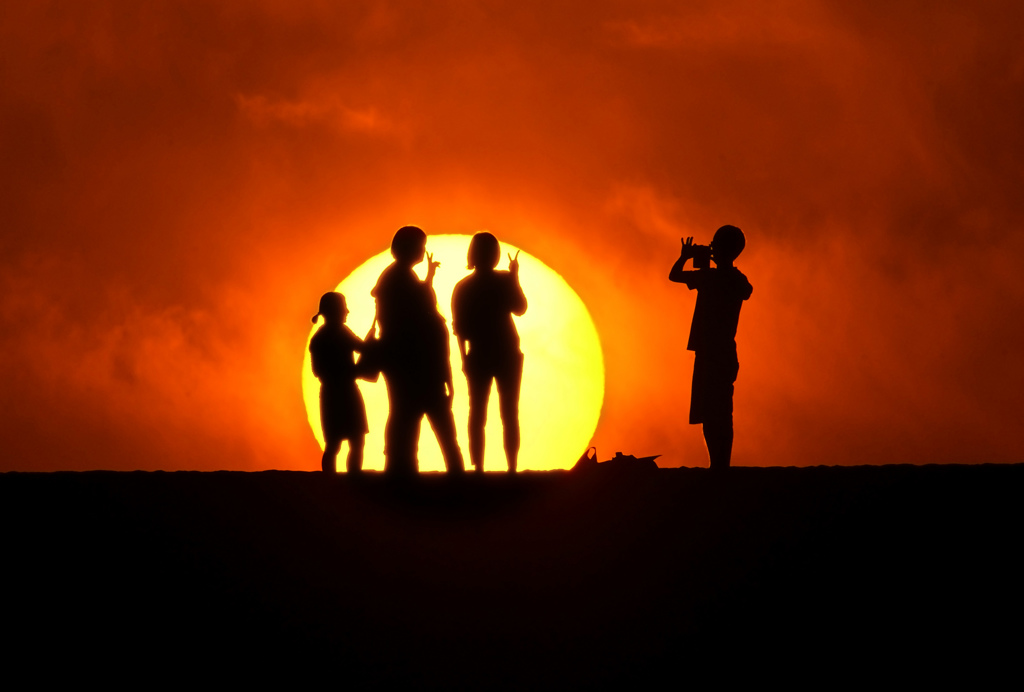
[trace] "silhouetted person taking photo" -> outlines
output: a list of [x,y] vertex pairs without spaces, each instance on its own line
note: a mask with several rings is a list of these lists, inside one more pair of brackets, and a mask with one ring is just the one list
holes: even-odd
[[[732,264],[745,247],[745,239],[741,229],[727,224],[718,229],[709,247],[694,245],[692,237],[684,239],[680,256],[670,271],[669,279],[697,290],[697,296],[687,349],[695,352],[689,419],[690,424],[702,424],[712,470],[729,468],[733,439],[733,391],[739,368],[735,338],[741,306],[751,295],[752,287],[746,277]],[[684,271],[684,264],[692,258],[696,270]],[[715,268],[710,267],[711,259],[717,264]]]
[[412,269],[425,257],[426,235],[419,227],[406,226],[396,232],[390,248],[395,261],[383,271],[371,293],[376,300],[379,334],[378,355],[389,395],[389,414],[385,432],[385,473],[404,477],[418,471],[417,451],[421,420],[426,416],[439,442],[448,472],[464,471],[464,463],[457,441],[452,408],[453,389],[448,332],[444,319],[437,310],[436,297],[431,283],[438,264],[429,255],[427,280],[421,281]]
[[365,438],[368,428],[364,403],[356,383],[356,368],[353,353],[363,351],[363,343],[345,323],[349,313],[344,296],[336,292],[329,292],[321,296],[318,313],[311,318],[315,325],[319,317],[324,317],[324,323],[311,339],[309,347],[313,373],[321,381],[320,400],[321,421],[325,444],[322,460],[322,471],[333,473],[337,472],[337,457],[343,440],[349,440],[349,453],[347,459],[347,472],[354,473],[361,471]]
[[492,382],[496,383],[504,435],[504,446],[509,472],[516,472],[520,440],[518,413],[523,364],[519,338],[512,316],[525,314],[527,302],[519,283],[518,251],[515,258],[509,256],[509,271],[495,270],[501,256],[498,240],[491,233],[483,232],[473,235],[468,252],[468,267],[473,273],[459,282],[454,289],[452,299],[453,330],[457,338],[469,394],[469,433],[470,459],[478,473],[484,471],[485,429],[488,403]]

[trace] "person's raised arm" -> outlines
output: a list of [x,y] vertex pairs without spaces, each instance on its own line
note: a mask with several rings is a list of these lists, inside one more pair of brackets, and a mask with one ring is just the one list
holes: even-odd
[[377,325],[376,315],[371,325],[365,336],[361,340],[346,324],[345,330],[354,351],[361,353],[365,351],[368,342],[374,338]]
[[344,330],[353,350],[357,352],[363,352],[365,344],[363,340],[358,337],[346,324]]
[[511,301],[510,309],[513,314],[520,316],[524,314],[528,308],[526,297],[522,290],[519,279],[519,272],[520,266],[518,258],[519,252],[518,250],[514,258],[509,253],[509,272],[512,276],[515,289],[510,297]]
[[433,259],[433,253],[428,253],[426,255],[428,266],[426,277],[424,281],[429,288],[433,289],[433,280],[437,269],[441,264],[438,260],[436,263]]
[[683,269],[685,263],[693,257],[693,237],[681,238],[682,247],[679,257],[670,270],[669,280],[678,283],[685,283],[689,286],[689,275],[694,272],[688,272]]

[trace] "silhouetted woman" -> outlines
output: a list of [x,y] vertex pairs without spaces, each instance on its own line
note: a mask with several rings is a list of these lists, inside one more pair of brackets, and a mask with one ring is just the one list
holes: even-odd
[[337,472],[337,457],[343,440],[349,440],[349,453],[347,459],[347,472],[361,472],[365,436],[368,431],[367,420],[364,403],[356,383],[356,372],[354,353],[363,349],[363,342],[345,324],[349,312],[343,294],[331,292],[321,296],[318,313],[312,319],[314,325],[322,315],[324,323],[312,338],[309,345],[313,373],[321,381],[320,402],[321,420],[325,446],[322,462],[322,471]]
[[509,472],[515,472],[520,442],[518,411],[523,364],[519,338],[511,315],[524,315],[528,304],[519,283],[518,251],[515,258],[510,257],[509,271],[495,270],[500,258],[500,248],[497,239],[489,232],[476,233],[470,242],[467,267],[475,271],[455,286],[452,299],[453,330],[457,337],[464,372],[467,378],[469,395],[469,431],[470,459],[477,472],[483,472],[485,442],[484,435],[488,402],[492,381],[496,382],[504,436],[504,446]]

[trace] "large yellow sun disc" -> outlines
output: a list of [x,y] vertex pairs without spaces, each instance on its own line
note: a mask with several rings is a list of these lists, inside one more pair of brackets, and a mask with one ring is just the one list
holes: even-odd
[[[522,440],[518,468],[522,470],[568,469],[589,445],[599,419],[604,390],[603,357],[596,328],[583,302],[561,276],[534,256],[504,242],[499,270],[508,269],[508,253],[519,254],[521,284],[529,305],[526,314],[514,318],[525,358],[519,411]],[[468,468],[468,395],[455,337],[451,333],[451,294],[456,283],[471,272],[465,267],[470,235],[433,235],[427,237],[427,249],[441,265],[434,280],[439,310],[449,325],[455,393],[453,408],[459,439]],[[345,295],[349,310],[347,325],[362,339],[374,319],[375,305],[370,292],[382,271],[393,261],[389,250],[368,259],[341,282],[335,290]],[[388,398],[383,376],[375,383],[358,381],[365,402],[370,430],[366,438],[364,469],[383,470],[383,432],[388,413]],[[486,428],[485,470],[492,471],[506,470],[496,389],[492,385]],[[319,412],[319,383],[312,373],[307,342],[302,374],[302,387],[308,420],[322,449],[324,445]],[[443,459],[432,430],[424,418],[419,441],[419,467],[421,471],[444,471]],[[347,444],[339,455],[339,468],[344,469]],[[425,277],[426,261],[416,266],[417,275]],[[315,312],[318,296],[310,296],[310,309]],[[310,467],[319,468],[319,459],[310,459]],[[312,328],[309,338],[318,330],[319,324]]]

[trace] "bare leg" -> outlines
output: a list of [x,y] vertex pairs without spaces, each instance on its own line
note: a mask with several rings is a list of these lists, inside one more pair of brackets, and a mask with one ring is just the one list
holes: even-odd
[[416,402],[416,392],[411,384],[401,379],[385,377],[388,389],[390,407],[389,414],[385,427],[385,473],[390,476],[406,477],[415,475],[418,469],[417,457],[418,441],[423,412]]
[[478,473],[484,471],[485,435],[485,428],[491,383],[491,377],[476,377],[468,378],[469,400],[469,414],[468,431],[471,463]]
[[500,413],[503,427],[503,439],[509,474],[517,471],[517,463],[520,441],[519,407],[523,362],[523,358],[520,353],[517,360],[509,365],[497,378],[497,383]]
[[327,439],[325,445],[325,449],[322,458],[322,471],[325,473],[337,473],[337,456],[340,450],[342,439]]
[[710,459],[710,468],[714,470],[723,470],[730,467],[731,459],[731,451],[734,435],[731,414],[727,419],[704,423],[702,427]]
[[451,474],[460,474],[464,472],[464,460],[458,444],[453,413],[446,400],[442,397],[427,413],[427,417],[441,448],[447,472]]
[[363,452],[365,443],[365,434],[355,434],[349,441],[349,451],[347,459],[347,473],[360,473],[362,470]]

